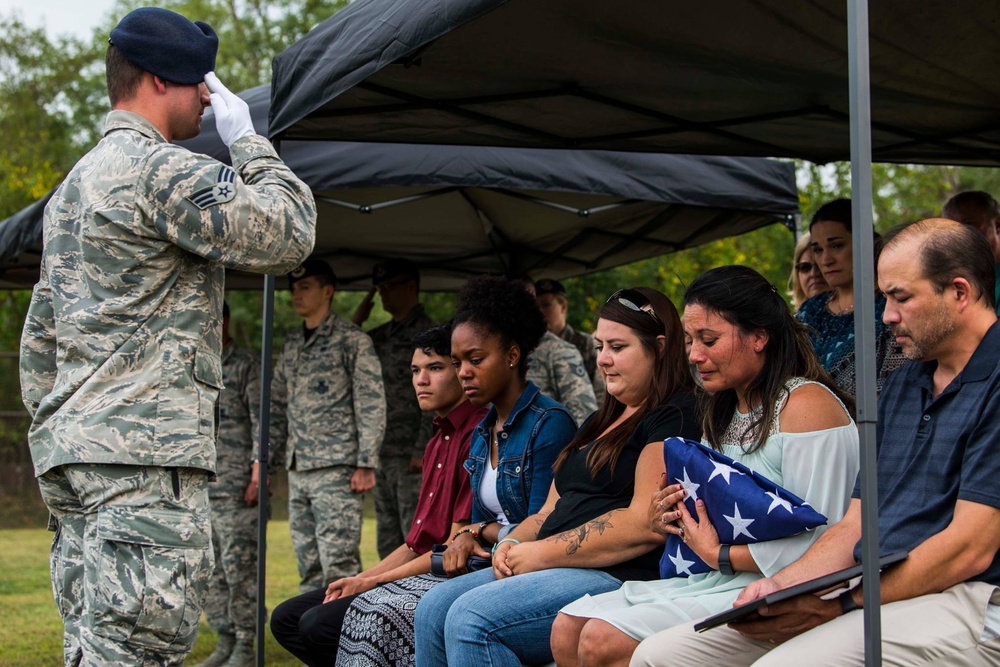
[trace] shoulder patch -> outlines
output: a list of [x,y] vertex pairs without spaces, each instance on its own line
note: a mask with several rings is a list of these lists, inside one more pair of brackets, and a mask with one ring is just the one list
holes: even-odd
[[228,202],[234,199],[236,194],[235,182],[236,174],[232,168],[226,165],[221,165],[218,172],[216,184],[203,188],[188,196],[189,200],[202,210],[211,206]]

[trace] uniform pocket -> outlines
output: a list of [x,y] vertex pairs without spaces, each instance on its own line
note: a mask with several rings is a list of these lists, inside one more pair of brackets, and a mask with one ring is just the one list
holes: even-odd
[[205,350],[198,350],[195,355],[194,372],[195,385],[198,393],[199,403],[199,434],[215,436],[218,422],[219,398],[220,391],[223,387],[221,361],[218,356]]
[[99,510],[97,532],[98,549],[95,566],[88,573],[86,591],[91,597],[90,606],[95,633],[115,641],[166,651],[189,651],[196,638],[200,613],[212,567],[209,530],[205,520],[184,509],[110,506]]

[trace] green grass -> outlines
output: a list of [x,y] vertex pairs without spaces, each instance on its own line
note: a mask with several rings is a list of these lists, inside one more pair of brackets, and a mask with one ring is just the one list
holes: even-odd
[[[43,529],[7,529],[0,532],[0,617],[0,667],[38,667],[62,665],[62,626],[51,593],[48,565],[48,554],[52,534]],[[287,521],[271,521],[268,526],[266,607],[270,610],[284,600],[298,594],[298,576]],[[364,567],[369,567],[378,561],[375,545],[375,523],[369,506],[366,511],[361,548]],[[203,620],[198,640],[186,664],[196,664],[214,650],[215,634]],[[265,643],[265,661],[268,666],[299,665],[298,661],[280,647],[268,631]]]

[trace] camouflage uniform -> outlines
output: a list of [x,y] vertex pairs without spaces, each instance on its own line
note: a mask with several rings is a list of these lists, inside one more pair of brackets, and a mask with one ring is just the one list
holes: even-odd
[[592,335],[576,331],[568,323],[558,337],[574,345],[581,354],[587,374],[591,379],[598,406],[602,401],[605,394],[605,384],[601,373],[597,365],[597,353],[594,339]]
[[192,646],[211,567],[207,483],[215,467],[216,404],[222,381],[220,354],[224,266],[280,274],[300,263],[312,251],[316,209],[309,189],[280,161],[267,139],[252,135],[236,141],[231,148],[233,168],[166,142],[158,130],[142,116],[119,110],[108,114],[104,139],[75,165],[46,207],[40,282],[35,286],[22,337],[20,375],[23,400],[33,418],[28,436],[35,472],[57,528],[51,558],[54,594],[63,619],[66,664],[180,664]]
[[422,473],[410,471],[410,457],[422,457],[427,443],[432,435],[433,414],[421,412],[414,392],[410,367],[413,355],[412,338],[435,324],[426,314],[422,305],[417,305],[407,317],[399,322],[391,321],[376,328],[369,332],[380,360],[386,400],[386,431],[380,447],[379,462],[374,492],[377,521],[377,547],[380,560],[404,543],[417,505]]
[[307,593],[336,579],[359,573],[363,495],[351,492],[350,479],[356,468],[378,468],[378,448],[385,430],[385,401],[380,364],[369,336],[358,327],[331,311],[307,341],[302,326],[288,332],[273,379],[270,438],[277,457],[282,457],[289,472],[289,522],[300,575],[300,590]]
[[587,375],[581,355],[573,345],[546,331],[539,344],[529,357],[527,379],[537,385],[542,393],[564,405],[579,426],[598,407],[593,387]]
[[217,451],[217,477],[209,486],[211,513],[212,541],[215,563],[205,607],[205,613],[210,626],[220,634],[232,635],[239,639],[253,640],[256,628],[258,529],[259,522],[257,506],[247,506],[244,497],[251,479],[252,465],[258,441],[258,419],[260,395],[260,360],[248,351],[236,348],[230,340],[223,348],[222,363],[224,386],[220,396],[220,412]]

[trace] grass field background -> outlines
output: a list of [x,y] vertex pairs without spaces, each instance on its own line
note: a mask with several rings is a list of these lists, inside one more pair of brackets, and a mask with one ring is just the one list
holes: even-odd
[[[62,665],[62,626],[52,596],[49,577],[48,558],[52,534],[44,529],[18,529],[0,530],[0,612],[0,667],[41,667]],[[266,605],[269,611],[283,600],[298,594],[298,577],[287,521],[272,521],[268,524]],[[369,567],[378,561],[375,545],[375,524],[370,499],[366,509],[361,548],[364,567]],[[192,665],[204,659],[215,647],[215,634],[203,620],[197,642],[186,664]],[[265,643],[265,661],[270,667],[301,664],[278,645],[268,631]]]

